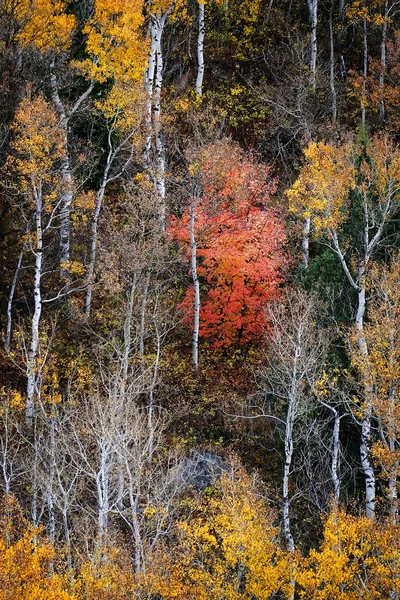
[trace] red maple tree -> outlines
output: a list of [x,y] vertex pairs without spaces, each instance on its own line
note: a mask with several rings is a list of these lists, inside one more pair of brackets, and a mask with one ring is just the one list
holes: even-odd
[[[213,145],[207,149],[201,170],[202,193],[195,206],[195,233],[197,249],[197,271],[202,283],[202,296],[200,312],[200,335],[212,339],[216,346],[229,346],[238,342],[247,342],[261,335],[267,326],[265,308],[268,303],[278,297],[287,261],[284,248],[286,240],[282,218],[272,206],[271,198],[276,190],[276,181],[271,180],[269,167],[256,162],[251,156],[245,156],[238,147],[230,145],[222,151]],[[171,216],[169,231],[173,238],[180,241],[185,254],[189,259],[191,251],[189,230],[191,203],[180,218]],[[193,285],[187,289],[181,305],[186,314],[186,321],[191,322],[193,318]]]

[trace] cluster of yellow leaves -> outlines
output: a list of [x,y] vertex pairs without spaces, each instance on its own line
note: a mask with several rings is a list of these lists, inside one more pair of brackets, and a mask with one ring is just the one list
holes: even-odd
[[86,50],[89,55],[88,59],[73,63],[87,78],[103,83],[112,78],[120,82],[128,83],[140,80],[143,74],[147,49],[141,33],[141,27],[143,23],[143,0],[116,0],[111,3],[106,0],[95,0],[94,15],[82,32],[87,36],[86,43]]
[[17,111],[12,129],[14,136],[11,146],[13,154],[8,159],[3,169],[9,177],[18,177],[18,189],[24,193],[42,195],[44,194],[44,185],[53,184],[47,189],[45,198],[51,205],[56,197],[54,187],[58,179],[55,165],[62,155],[62,132],[59,126],[59,120],[55,112],[51,108],[42,95],[40,95],[33,99],[27,97],[21,102]]
[[120,129],[130,129],[138,123],[143,97],[142,81],[148,58],[149,52],[148,42],[143,35],[144,11],[144,0],[117,0],[111,3],[106,0],[95,0],[94,15],[82,31],[86,36],[86,50],[89,58],[79,61],[73,61],[72,65],[87,78],[102,83],[112,81],[113,85],[108,94],[95,103],[96,108],[108,119],[115,120],[115,125]]
[[156,591],[166,600],[191,598],[198,600],[208,600],[212,598],[224,598],[228,600],[237,600],[251,597],[260,598],[268,598],[272,593],[288,589],[289,573],[291,560],[279,547],[277,539],[277,531],[273,525],[274,515],[267,509],[246,475],[242,472],[237,480],[226,475],[221,478],[220,489],[212,493],[209,497],[205,496],[194,507],[195,512],[190,521],[182,521],[178,523],[178,538],[179,542],[174,554],[165,552],[163,559],[163,570],[156,584]]
[[376,600],[384,598],[397,597],[400,591],[400,580],[398,576],[398,566],[400,558],[400,545],[399,528],[389,523],[378,524],[364,517],[346,515],[342,510],[333,509],[325,525],[323,542],[318,550],[311,550],[309,557],[299,562],[296,577],[300,589],[299,594],[301,598],[312,600]]
[[363,197],[363,201],[368,208],[369,220],[375,213],[377,224],[381,220],[385,210],[385,203],[399,201],[400,168],[400,150],[387,135],[377,135],[358,147],[350,141],[338,147],[322,142],[311,143],[304,151],[306,161],[300,172],[299,177],[287,192],[290,212],[302,218],[311,217],[315,236],[321,236],[326,232],[339,231],[343,221],[348,218],[349,196],[351,190],[355,190]]
[[316,234],[319,235],[327,228],[336,230],[343,219],[343,206],[348,198],[349,190],[354,186],[355,178],[355,171],[352,159],[352,147],[350,143],[337,147],[321,142],[310,144],[304,151],[306,162],[301,171],[299,177],[293,185],[287,192],[290,212],[294,213],[302,217],[312,217]]
[[74,16],[65,12],[68,4],[68,0],[20,0],[16,3],[15,0],[2,0],[2,8],[10,20],[15,20],[17,24],[16,31],[17,31],[16,40],[26,47],[32,45],[42,52],[46,52],[52,49],[63,50],[69,47],[71,40],[71,34],[75,27],[76,23]]
[[24,521],[13,498],[7,497],[3,506],[4,515],[0,522],[0,600],[9,600],[13,599],[24,600],[77,600],[75,596],[70,594],[67,590],[67,581],[64,576],[50,571],[50,564],[57,557],[54,548],[49,544],[40,539],[40,529],[35,528]]
[[376,25],[384,25],[384,16],[378,12],[373,12],[383,7],[385,0],[353,0],[353,2],[346,7],[346,16],[351,23],[356,23],[360,18]]

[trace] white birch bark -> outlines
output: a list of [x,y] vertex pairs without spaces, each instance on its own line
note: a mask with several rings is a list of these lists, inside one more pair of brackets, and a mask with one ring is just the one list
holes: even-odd
[[164,232],[166,225],[166,213],[165,198],[166,194],[165,177],[165,151],[162,126],[161,117],[161,97],[163,77],[163,63],[162,40],[162,36],[166,19],[165,13],[160,19],[157,19],[158,27],[156,53],[156,67],[154,91],[154,110],[153,114],[154,118],[155,154],[154,168],[155,172],[155,186],[159,203],[159,215],[161,228]]
[[364,128],[366,121],[366,108],[365,104],[366,94],[366,83],[368,72],[368,50],[367,27],[367,21],[365,18],[363,21],[363,76],[362,80],[361,101],[361,121]]
[[196,82],[196,93],[200,98],[202,95],[202,90],[204,74],[204,48],[205,26],[205,7],[204,0],[198,0],[198,17],[199,21],[198,30],[197,51],[198,67]]
[[285,454],[283,478],[283,489],[282,496],[284,532],[288,549],[290,552],[294,552],[295,546],[291,529],[290,514],[290,506],[289,485],[293,453],[293,437],[295,398],[289,398],[289,402],[286,420],[284,446],[285,450]]
[[20,253],[16,269],[14,275],[8,299],[7,306],[7,323],[5,339],[5,349],[7,356],[10,354],[11,341],[12,323],[12,308],[15,291],[18,280],[19,274],[22,264],[23,256],[25,248],[24,246]]
[[86,296],[85,307],[85,320],[88,321],[90,317],[93,286],[97,254],[98,232],[98,225],[103,203],[106,188],[110,180],[109,176],[113,161],[117,152],[112,145],[112,131],[110,128],[108,135],[108,154],[101,185],[96,195],[96,204],[92,222],[92,232],[90,258],[87,270]]
[[332,120],[335,122],[337,118],[337,95],[335,85],[335,52],[334,43],[333,20],[333,0],[331,6],[329,13],[329,24],[330,46],[330,86],[331,96],[332,116]]
[[141,309],[140,313],[139,336],[139,353],[141,357],[143,357],[145,348],[144,341],[145,337],[146,317],[146,313],[148,294],[151,276],[151,271],[149,267],[146,277],[141,297]]
[[153,95],[154,82],[156,63],[156,51],[158,43],[157,40],[157,29],[155,20],[152,16],[150,27],[151,45],[149,61],[149,65],[146,71],[145,80],[145,86],[147,95],[145,124],[145,141],[143,155],[143,164],[146,171],[150,170],[151,162],[152,130],[152,117]]
[[316,78],[317,56],[317,32],[318,10],[318,0],[307,0],[307,4],[309,12],[311,23],[311,39],[310,44],[311,54],[310,63],[311,85],[313,90],[317,89],[316,88]]
[[31,340],[27,363],[27,391],[26,414],[26,421],[29,426],[32,426],[33,422],[35,398],[35,393],[37,390],[37,373],[38,367],[37,362],[37,358],[39,347],[39,330],[42,308],[42,295],[41,290],[43,247],[42,214],[43,206],[41,183],[37,189],[33,184],[34,197],[35,199],[35,227],[34,231],[35,241],[33,252],[35,258],[33,295],[34,299],[34,307],[31,326]]
[[68,277],[68,264],[70,260],[70,221],[71,207],[73,200],[73,186],[68,145],[68,117],[63,103],[60,98],[57,79],[54,71],[55,65],[53,60],[51,67],[50,83],[52,99],[59,117],[59,126],[62,132],[61,143],[62,141],[61,170],[62,185],[61,192],[60,231],[60,272],[62,277]]
[[50,82],[51,96],[57,113],[59,118],[59,126],[62,132],[61,170],[60,168],[62,183],[60,203],[61,204],[60,219],[60,273],[63,278],[68,277],[68,264],[70,260],[71,241],[70,237],[71,211],[74,195],[70,153],[69,151],[68,134],[69,120],[88,97],[93,89],[94,83],[90,82],[88,87],[81,95],[68,112],[66,107],[60,96],[58,80],[55,71],[56,66],[54,58],[50,66]]
[[304,220],[303,228],[302,243],[302,262],[304,269],[308,270],[309,262],[309,243],[311,224],[311,218],[307,216]]
[[198,195],[196,194],[195,198],[192,200],[190,208],[190,233],[191,255],[191,261],[192,277],[194,289],[194,314],[193,329],[192,356],[193,364],[196,374],[198,371],[198,352],[199,334],[200,312],[200,289],[197,268],[197,245],[195,233],[195,223],[196,211],[198,203]]
[[385,82],[386,60],[386,47],[387,37],[388,15],[388,0],[384,4],[384,15],[383,13],[384,22],[382,27],[381,46],[381,51],[380,60],[381,66],[379,76],[380,100],[379,115],[380,121],[384,121],[385,117],[385,105],[384,94]]

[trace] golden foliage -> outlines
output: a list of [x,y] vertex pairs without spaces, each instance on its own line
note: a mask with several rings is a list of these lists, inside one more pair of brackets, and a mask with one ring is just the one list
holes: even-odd
[[349,190],[354,186],[355,178],[355,171],[352,161],[352,147],[350,143],[337,147],[322,142],[310,144],[304,151],[306,162],[300,173],[299,178],[287,192],[290,211],[302,217],[312,217],[316,232],[319,236],[325,228],[334,229],[338,228],[343,218],[343,206],[348,197]]
[[16,31],[16,42],[20,43],[24,46],[35,46],[40,52],[46,52],[53,49],[60,50],[64,50],[69,47],[71,40],[71,36],[76,24],[75,17],[70,14],[66,14],[66,9],[68,4],[67,0],[20,0],[16,2],[12,0],[4,0],[2,8],[10,20],[14,19],[17,24]]
[[24,520],[13,497],[7,497],[4,503],[4,514],[0,522],[0,600],[76,600],[76,597],[67,591],[67,582],[64,576],[50,571],[51,562],[57,557],[54,548],[49,544],[41,539],[40,528],[35,528]]
[[241,472],[239,477],[235,479],[225,474],[221,479],[220,489],[212,491],[209,496],[205,494],[194,505],[194,515],[188,520],[183,520],[178,523],[178,545],[172,553],[167,547],[158,562],[160,573],[154,584],[155,590],[166,600],[190,598],[200,600],[223,598],[227,600],[237,600],[246,598],[250,595],[256,598],[268,598],[272,593],[286,589],[289,578],[290,559],[279,547],[276,529],[273,525],[274,515],[265,505],[262,499],[257,493],[248,476]]
[[341,510],[333,509],[325,524],[323,541],[319,550],[311,550],[309,557],[300,562],[296,577],[301,589],[300,598],[315,600],[375,600],[397,596],[400,591],[400,581],[398,577],[398,566],[400,557],[399,528],[389,523],[378,524],[368,518],[347,515]]

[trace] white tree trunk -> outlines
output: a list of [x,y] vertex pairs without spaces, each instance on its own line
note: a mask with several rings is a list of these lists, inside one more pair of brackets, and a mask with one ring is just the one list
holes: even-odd
[[332,112],[332,120],[336,122],[337,114],[337,95],[335,85],[335,52],[334,45],[333,22],[333,1],[329,13],[329,22],[330,44],[330,84]]
[[316,88],[316,77],[317,55],[317,32],[318,10],[318,0],[307,0],[307,2],[311,23],[311,42],[310,40],[311,48],[310,67],[311,81],[311,85],[314,91]]
[[151,41],[151,47],[149,61],[149,65],[146,72],[145,81],[145,86],[147,95],[145,124],[145,140],[143,156],[143,166],[146,171],[150,170],[151,160],[152,130],[152,117],[153,95],[154,82],[156,63],[156,52],[158,43],[157,38],[157,31],[156,20],[152,16],[150,29]]
[[[361,434],[360,453],[361,463],[365,478],[366,502],[366,514],[368,518],[375,519],[375,501],[376,491],[375,476],[371,456],[371,444],[372,401],[373,391],[370,380],[365,382],[365,400],[363,412],[363,417],[361,425]],[[359,270],[359,281],[358,304],[356,319],[356,324],[358,332],[358,337],[357,341],[361,355],[368,365],[368,348],[364,333],[364,320],[366,305],[366,294],[364,278],[365,276],[365,269],[362,265]]]
[[311,223],[311,218],[307,216],[304,220],[303,230],[302,243],[302,264],[307,271],[309,264],[309,243]]
[[193,330],[192,353],[193,364],[196,374],[198,371],[198,344],[199,340],[200,306],[200,289],[197,271],[197,246],[195,232],[195,223],[196,211],[198,203],[198,197],[196,193],[196,197],[192,200],[190,210],[190,232],[191,254],[191,259],[192,277],[194,289],[194,315]]
[[73,200],[73,185],[68,144],[68,117],[63,103],[60,98],[57,79],[54,71],[55,65],[53,60],[51,67],[50,83],[52,99],[59,117],[59,126],[62,132],[62,146],[61,167],[60,171],[62,180],[61,197],[60,228],[60,272],[62,277],[67,277],[68,273],[68,264],[70,260],[70,231],[71,207]]
[[115,154],[115,153],[112,147],[111,134],[109,130],[108,144],[109,142],[109,150],[101,186],[97,193],[95,210],[92,222],[92,236],[90,258],[87,273],[85,312],[85,320],[88,321],[90,317],[92,296],[93,285],[97,254],[98,230],[98,223],[102,208],[106,188],[109,181],[109,174]]
[[26,421],[29,426],[32,426],[33,421],[35,398],[35,393],[37,390],[37,358],[39,346],[39,331],[42,308],[41,283],[42,273],[43,247],[42,214],[43,207],[42,200],[42,191],[39,189],[35,191],[35,201],[36,205],[35,216],[35,236],[36,240],[33,252],[35,257],[34,278],[34,287],[33,291],[34,301],[34,308],[31,327],[31,341],[27,364],[27,392],[26,415]]
[[282,498],[283,502],[283,516],[284,532],[288,548],[290,552],[294,552],[295,546],[293,536],[291,531],[290,516],[290,508],[289,485],[293,452],[293,436],[294,414],[293,400],[291,398],[289,401],[288,411],[286,420],[285,437],[284,443],[285,447],[285,457],[283,477],[283,494]]
[[12,308],[13,300],[18,279],[22,263],[24,250],[26,248],[23,248],[20,253],[16,269],[14,275],[11,287],[7,305],[7,323],[5,341],[5,349],[7,356],[10,354],[11,341],[12,321]]
[[158,26],[157,31],[156,62],[156,69],[154,91],[154,116],[155,154],[155,185],[159,203],[159,218],[162,231],[164,231],[166,226],[166,213],[165,198],[166,194],[165,177],[165,151],[161,118],[161,97],[163,77],[162,35],[164,30],[165,18],[157,19]]
[[379,75],[380,101],[379,116],[381,121],[384,121],[385,117],[385,105],[384,94],[385,82],[386,60],[386,47],[387,37],[388,15],[388,1],[386,1],[384,5],[384,22],[382,27],[381,46],[381,55],[380,57],[381,67]]
[[340,448],[340,441],[339,437],[340,431],[340,417],[337,410],[333,407],[330,408],[334,414],[334,423],[332,441],[333,448],[332,449],[332,454],[331,473],[333,485],[334,495],[334,500],[337,505],[339,504],[340,494],[340,481],[339,470]]
[[366,98],[366,83],[368,72],[368,50],[367,27],[367,21],[365,18],[363,21],[363,77],[361,95],[361,121],[363,126],[365,126],[366,120],[366,104],[365,106]]
[[205,7],[204,0],[198,0],[199,21],[198,36],[197,49],[198,67],[196,83],[196,94],[201,97],[202,95],[202,91],[204,72],[204,48],[205,26]]

